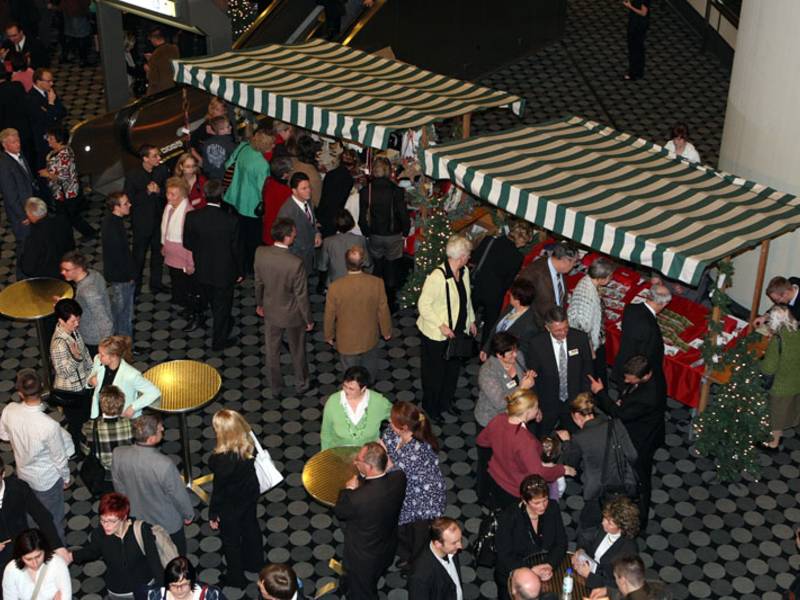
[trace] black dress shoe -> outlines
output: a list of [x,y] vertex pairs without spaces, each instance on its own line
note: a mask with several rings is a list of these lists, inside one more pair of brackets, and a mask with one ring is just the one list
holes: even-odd
[[238,339],[234,337],[231,337],[224,341],[222,345],[212,344],[212,351],[221,351],[227,348],[235,345],[238,343]]

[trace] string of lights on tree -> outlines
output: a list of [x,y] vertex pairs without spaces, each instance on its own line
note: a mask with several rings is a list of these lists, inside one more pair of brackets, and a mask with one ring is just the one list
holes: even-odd
[[258,14],[258,8],[256,3],[248,0],[228,0],[228,4],[227,13],[231,21],[233,40],[242,35],[256,18]]
[[[714,461],[720,481],[737,481],[745,472],[757,477],[761,469],[758,462],[758,446],[769,438],[769,427],[767,398],[758,367],[758,360],[752,348],[759,336],[754,332],[738,340],[732,348],[726,351],[717,343],[730,301],[723,288],[716,287],[712,295],[712,304],[720,308],[721,318],[719,323],[711,322],[703,346],[704,363],[714,372],[722,371],[727,366],[731,372],[728,383],[716,387],[708,407],[694,422],[694,430],[697,437],[695,447],[701,454]],[[733,275],[733,266],[728,260],[719,264],[720,273],[724,274],[728,285]]]

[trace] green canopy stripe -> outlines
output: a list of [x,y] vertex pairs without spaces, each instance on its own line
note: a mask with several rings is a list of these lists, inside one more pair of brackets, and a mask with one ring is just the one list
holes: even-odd
[[670,277],[695,285],[706,267],[720,259],[800,227],[800,200],[771,188],[674,157],[656,144],[576,116],[536,126],[529,126],[431,147],[423,151],[423,172],[434,178],[449,178],[469,192],[539,226],[611,256],[655,268]]
[[241,106],[324,134],[341,136],[369,146],[384,148],[392,131],[420,127],[438,120],[493,107],[506,107],[519,116],[524,108],[524,100],[517,96],[433,73],[408,64],[321,40],[313,40],[299,45],[270,45],[244,51],[230,51],[216,56],[173,61],[176,82],[199,87]]

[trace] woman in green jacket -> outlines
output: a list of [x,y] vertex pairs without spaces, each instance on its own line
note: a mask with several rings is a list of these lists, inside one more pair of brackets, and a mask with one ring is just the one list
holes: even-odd
[[264,184],[270,173],[270,165],[264,154],[271,151],[274,146],[274,135],[266,129],[258,129],[248,141],[243,141],[226,161],[226,170],[235,164],[232,180],[224,196],[225,202],[233,206],[239,215],[240,223],[240,237],[243,248],[243,266],[245,274],[252,274],[255,251],[261,242],[262,232],[261,216],[256,214],[256,209],[261,204]]
[[342,391],[333,393],[326,402],[324,410],[321,431],[321,449],[348,446],[361,446],[366,443],[379,440],[381,423],[389,420],[392,405],[385,397],[373,390],[368,389],[369,383],[369,373],[364,367],[354,366],[345,370]]
[[777,305],[770,310],[767,320],[767,324],[772,336],[761,364],[761,369],[765,374],[775,375],[769,390],[769,409],[772,440],[764,446],[771,451],[778,449],[783,431],[800,424],[800,368],[800,333],[797,322],[792,315],[788,307],[784,305]]

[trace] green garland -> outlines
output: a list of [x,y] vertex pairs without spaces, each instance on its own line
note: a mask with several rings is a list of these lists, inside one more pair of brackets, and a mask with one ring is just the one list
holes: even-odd
[[[716,286],[711,298],[713,306],[720,308],[721,316],[719,323],[709,323],[708,332],[704,341],[703,352],[704,361],[710,372],[718,372],[728,365],[731,369],[731,377],[727,384],[718,387],[707,408],[695,421],[693,426],[697,439],[694,447],[703,455],[714,460],[720,481],[737,481],[745,471],[757,477],[760,470],[757,445],[769,438],[769,429],[767,399],[758,368],[758,360],[751,348],[759,335],[752,333],[737,341],[733,348],[727,351],[717,345],[718,336],[722,333],[724,318],[728,313],[730,300],[723,290]],[[719,266],[720,273],[730,282],[733,272],[733,265],[728,261],[722,261]]]

